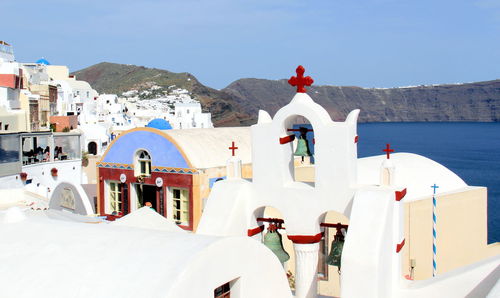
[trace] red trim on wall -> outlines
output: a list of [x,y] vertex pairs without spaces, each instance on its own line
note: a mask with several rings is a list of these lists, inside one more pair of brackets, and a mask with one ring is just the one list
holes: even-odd
[[262,226],[259,226],[253,229],[248,229],[247,234],[250,238],[251,237],[262,232],[264,229],[264,225],[260,225]]
[[288,135],[288,136],[280,138],[280,140],[279,138],[280,144],[285,144],[291,142],[295,139],[295,135]]
[[[163,180],[163,187],[165,200],[165,214],[167,211],[167,200],[168,198],[167,193],[168,187],[186,188],[189,192],[190,214],[189,225],[179,225],[182,229],[193,231],[194,216],[193,207],[194,209],[193,194],[193,175],[184,174],[152,172],[150,177],[145,177],[143,184],[156,186],[155,182],[156,178],[161,177]],[[120,174],[126,174],[126,183],[128,186],[129,210],[131,210],[131,205],[132,199],[131,197],[133,184],[137,183],[137,179],[134,175],[134,171],[132,170],[107,168],[98,167],[98,173],[99,181],[98,185],[99,197],[99,209],[100,215],[105,215],[105,181],[120,181]],[[157,200],[157,207],[159,203]]]
[[397,201],[401,201],[405,196],[407,192],[407,189],[406,188],[401,191],[395,191],[395,200]]
[[159,190],[160,188],[155,185],[156,189],[155,190],[155,199],[156,203],[155,205],[157,209],[157,210],[155,211],[161,215],[162,215],[164,214],[160,214],[160,191]]
[[293,243],[298,244],[308,244],[317,243],[321,241],[322,237],[322,233],[319,233],[315,235],[289,235],[287,236]]
[[19,78],[17,75],[13,74],[0,74],[0,87],[4,87],[16,89],[19,85]]
[[168,214],[167,209],[167,201],[166,194],[167,196],[167,191],[166,187],[162,186],[157,189],[157,191],[159,199],[159,204],[162,205],[161,203],[163,203],[162,209],[163,207],[163,213],[162,213],[160,208],[160,206],[158,211],[162,216],[167,217]]
[[400,244],[397,244],[396,249],[396,253],[399,253],[404,246],[405,244],[405,240],[404,238]]
[[358,143],[359,139],[359,136],[355,136],[354,141],[356,143]]

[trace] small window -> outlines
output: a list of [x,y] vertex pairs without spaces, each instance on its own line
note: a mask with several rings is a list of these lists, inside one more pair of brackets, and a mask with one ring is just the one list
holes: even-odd
[[110,188],[109,197],[110,198],[109,203],[109,212],[112,213],[114,212],[118,214],[123,212],[123,205],[121,199],[121,184],[117,182],[110,182],[109,184]]
[[187,189],[172,188],[172,192],[173,212],[173,219],[179,224],[185,224],[185,225],[189,224],[190,217],[189,210],[189,193]]
[[139,150],[136,155],[135,172],[135,176],[150,176],[151,174],[151,158],[148,152],[144,150]]
[[230,298],[230,284],[229,282],[219,287],[214,290],[214,298]]

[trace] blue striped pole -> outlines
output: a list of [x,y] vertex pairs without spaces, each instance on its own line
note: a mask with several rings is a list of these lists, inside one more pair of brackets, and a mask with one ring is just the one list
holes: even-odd
[[436,252],[437,251],[436,246],[436,189],[440,187],[435,184],[434,185],[430,187],[433,188],[433,277],[436,276],[437,272]]

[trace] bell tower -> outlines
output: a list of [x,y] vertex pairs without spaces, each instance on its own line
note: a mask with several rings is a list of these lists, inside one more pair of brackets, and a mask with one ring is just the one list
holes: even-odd
[[[252,201],[254,210],[261,206],[273,206],[283,214],[288,238],[294,243],[296,266],[296,297],[316,297],[316,277],[319,243],[322,237],[319,223],[326,212],[333,211],[349,216],[351,203],[357,182],[357,134],[356,127],[359,110],[352,111],[344,122],[333,122],[326,110],[315,102],[306,92],[306,86],[313,84],[313,79],[308,76],[304,77],[305,69],[300,65],[296,70],[297,75],[290,78],[289,83],[296,88],[297,92],[289,104],[281,108],[272,119],[266,111],[259,111],[258,123],[252,126],[252,148],[253,186],[257,194]],[[298,118],[305,118],[311,124],[314,135],[314,183],[296,181],[294,174],[294,156],[310,155],[309,145],[305,140],[306,130],[299,128],[298,146],[296,151],[293,150],[293,141],[298,137],[291,132]],[[248,225],[258,225],[255,221]]]
[[[353,189],[356,184],[357,152],[357,136],[356,127],[359,110],[352,111],[344,122],[336,122],[332,121],[327,111],[312,100],[306,92],[305,86],[312,85],[313,79],[308,76],[304,77],[304,68],[300,65],[297,70],[297,75],[290,78],[289,83],[297,88],[297,92],[289,104],[281,108],[272,119],[266,111],[259,111],[258,123],[252,126],[252,152],[253,182],[255,187],[267,193],[281,193],[281,199],[269,197],[264,200],[271,200],[286,209],[301,208],[294,201],[302,201],[301,197],[308,196],[308,209],[317,208],[316,216],[328,210],[334,210],[341,213],[348,213],[347,207],[352,197]],[[296,182],[294,178],[293,149],[293,142],[296,136],[290,132],[299,117],[307,119],[311,125],[314,133],[314,165],[315,183]],[[299,148],[301,152],[310,150],[299,143]]]
[[[234,178],[219,182],[212,190],[198,228],[198,233],[216,235],[243,235],[255,238],[264,231],[262,212],[269,206],[280,212],[281,220],[286,226],[286,237],[293,242],[295,258],[295,297],[317,297],[317,270],[320,242],[323,237],[321,227],[327,213],[331,211],[350,216],[353,198],[357,187],[357,121],[359,110],[352,111],[343,122],[332,121],[329,113],[306,93],[306,87],[313,83],[313,78],[304,75],[305,69],[300,65],[296,70],[296,76],[292,76],[288,82],[295,87],[297,92],[290,102],[279,110],[274,117],[261,110],[258,116],[258,123],[251,127],[252,141],[252,181],[244,180],[233,174],[237,164],[231,159],[227,167]],[[302,182],[295,178],[294,157],[309,156],[314,153],[314,165],[309,166],[314,173],[314,182]],[[274,239],[267,239],[268,247],[276,247],[277,255],[283,263],[286,257],[276,244]],[[298,119],[310,122],[307,131],[299,126]],[[296,138],[301,144],[298,149],[294,150],[293,143]],[[314,135],[311,145],[305,138]],[[277,231],[266,236],[276,238]]]

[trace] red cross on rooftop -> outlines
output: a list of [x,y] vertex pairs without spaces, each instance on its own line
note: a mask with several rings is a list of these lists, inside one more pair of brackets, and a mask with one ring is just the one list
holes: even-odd
[[239,148],[237,147],[235,147],[235,143],[233,140],[232,145],[232,146],[227,149],[233,150],[232,151],[232,156],[235,156],[235,150]]
[[311,86],[314,81],[310,76],[304,77],[303,75],[305,71],[304,67],[300,65],[299,65],[296,70],[297,76],[292,76],[288,81],[289,84],[297,87],[297,93],[306,93],[306,90],[304,86]]
[[390,159],[390,153],[395,151],[392,149],[390,149],[390,144],[386,144],[386,149],[382,150],[382,151],[386,152],[387,158],[388,159]]

